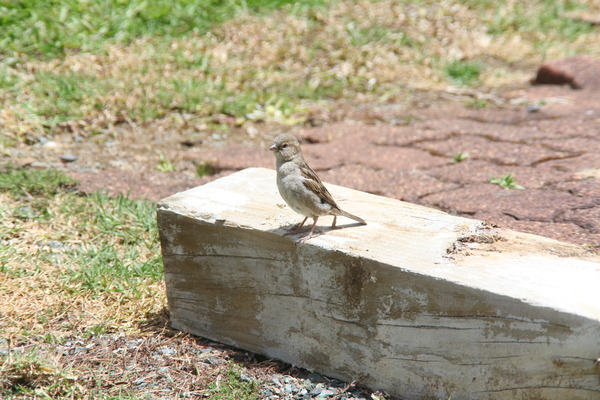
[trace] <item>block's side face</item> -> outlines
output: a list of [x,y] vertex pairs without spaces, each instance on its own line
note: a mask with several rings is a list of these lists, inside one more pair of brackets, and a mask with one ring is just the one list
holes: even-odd
[[347,380],[363,376],[362,383],[411,399],[428,398],[571,399],[596,399],[600,393],[599,375],[593,364],[600,350],[600,328],[597,322],[526,304],[516,299],[497,295],[406,271],[400,266],[393,266],[310,245],[296,245],[288,238],[269,233],[210,224],[165,210],[158,210],[170,312],[174,327]]
[[[592,321],[547,309],[533,307],[519,301],[415,274],[370,260],[349,257],[345,254],[304,247],[298,256],[298,266],[288,280],[294,289],[294,295],[263,297],[263,310],[258,317],[269,336],[270,346],[263,350],[266,354],[346,380],[352,380],[364,374],[364,383],[409,398],[418,398],[422,396],[480,398],[496,397],[511,399],[525,391],[534,398],[565,398],[560,395],[552,397],[551,393],[571,392],[571,398],[591,399],[600,392],[598,372],[594,370],[594,352],[600,351],[600,327]],[[274,318],[279,314],[286,314],[286,319]]]
[[158,217],[169,307],[173,327],[215,340],[258,352],[262,352],[259,346],[262,342],[261,325],[255,318],[262,308],[261,296],[265,292],[280,290],[285,292],[286,284],[278,281],[282,265],[291,262],[287,258],[292,242],[272,234],[211,224],[166,210],[159,210]]
[[[376,324],[377,333],[375,340],[382,352],[373,374],[393,392],[406,393],[405,381],[414,383],[409,398],[418,398],[419,393],[428,393],[438,398],[497,398],[502,399],[525,398],[562,399],[567,391],[572,399],[591,399],[600,394],[600,382],[591,355],[600,350],[600,326],[594,321],[544,308],[533,307],[518,300],[412,275],[389,280],[390,284],[380,297],[386,305]],[[395,373],[404,376],[405,380],[394,380]]]

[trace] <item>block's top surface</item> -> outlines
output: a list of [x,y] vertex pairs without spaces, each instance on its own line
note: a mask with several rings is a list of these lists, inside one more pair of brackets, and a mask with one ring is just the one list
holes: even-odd
[[[368,225],[358,225],[352,220],[338,216],[337,226],[343,229],[329,229],[333,217],[320,217],[317,227],[326,233],[296,246],[316,246],[370,259],[409,271],[508,296],[530,303],[551,307],[600,321],[600,257],[585,253],[580,247],[537,236],[490,227],[481,221],[453,216],[440,211],[333,185],[326,185],[341,208],[366,220]],[[302,221],[303,217],[293,212],[280,197],[276,186],[275,171],[261,168],[250,168],[195,188],[171,196],[159,202],[159,213],[168,211],[206,223],[254,231],[268,232],[280,237],[294,224]],[[301,236],[285,236],[291,243]]]

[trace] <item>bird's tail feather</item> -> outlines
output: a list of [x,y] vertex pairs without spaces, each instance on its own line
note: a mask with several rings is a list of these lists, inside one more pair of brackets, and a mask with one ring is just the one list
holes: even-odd
[[367,224],[365,220],[355,215],[354,215],[342,210],[339,210],[339,215],[344,216],[348,218],[352,219],[364,225],[366,225]]

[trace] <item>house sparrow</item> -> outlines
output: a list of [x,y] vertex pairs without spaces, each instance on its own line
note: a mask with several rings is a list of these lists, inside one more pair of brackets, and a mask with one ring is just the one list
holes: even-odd
[[309,217],[315,220],[308,235],[298,241],[305,241],[315,236],[314,231],[319,216],[334,215],[332,227],[335,227],[337,216],[344,216],[365,225],[367,224],[362,218],[341,210],[317,175],[304,159],[298,139],[292,134],[285,133],[278,136],[269,149],[274,152],[276,158],[277,180],[277,185],[281,196],[291,209],[305,217],[301,224],[287,234],[297,233]]

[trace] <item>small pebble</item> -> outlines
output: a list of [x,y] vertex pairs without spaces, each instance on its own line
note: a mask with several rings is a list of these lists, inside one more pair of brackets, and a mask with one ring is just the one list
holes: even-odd
[[73,162],[77,160],[77,156],[74,155],[70,153],[65,153],[60,156],[60,160],[64,163],[69,163]]
[[214,357],[209,357],[202,360],[202,362],[206,364],[213,365],[219,364],[220,360],[218,358]]
[[337,387],[341,387],[345,386],[345,383],[337,379],[332,379],[329,384],[332,386]]
[[69,353],[70,355],[83,354],[87,353],[89,349],[86,347],[79,346],[75,346],[69,350]]
[[274,377],[271,380],[274,384],[278,386],[282,386],[282,384],[279,380],[278,378]]
[[312,372],[314,373],[310,373],[307,377],[307,379],[314,383],[323,383],[327,381],[319,374],[317,373]]
[[166,347],[161,347],[160,350],[161,354],[165,356],[174,355],[176,352],[176,350],[172,348]]
[[298,392],[298,391],[297,387],[295,387],[291,384],[286,384],[284,388],[284,390],[288,393],[294,393]]
[[53,141],[47,141],[41,145],[45,148],[57,148],[59,144]]
[[314,388],[308,393],[311,396],[317,396],[325,389],[323,388],[318,386]]
[[323,390],[322,390],[317,397],[318,398],[323,398],[330,397],[336,394],[335,392],[327,389]]

